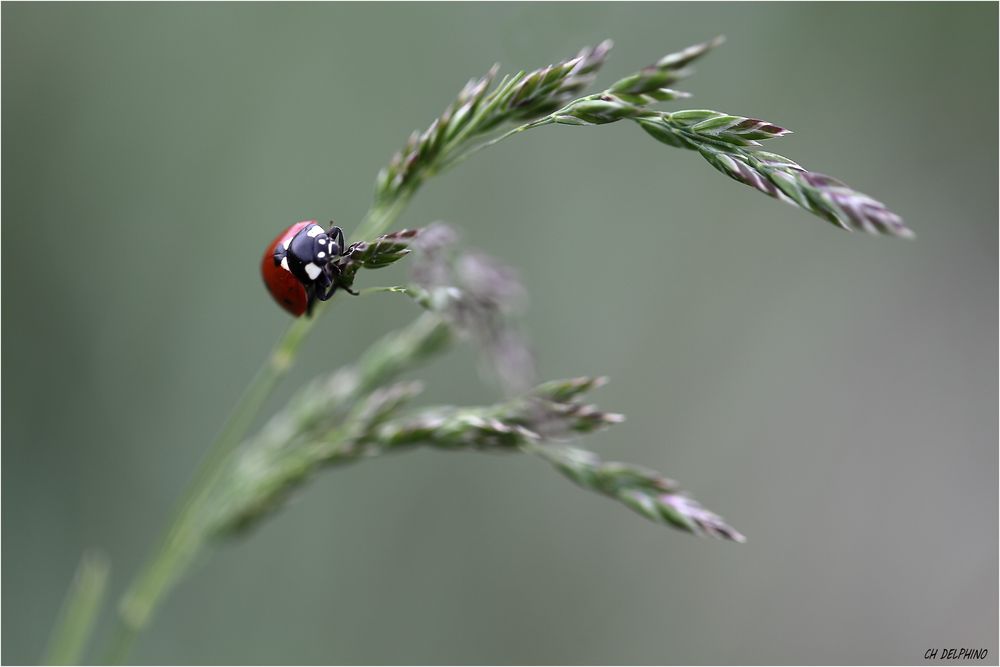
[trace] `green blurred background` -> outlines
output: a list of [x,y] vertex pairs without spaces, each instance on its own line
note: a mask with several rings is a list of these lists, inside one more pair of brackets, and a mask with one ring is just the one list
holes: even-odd
[[[596,397],[602,406],[629,414],[626,424],[585,441],[604,456],[663,469],[749,536],[745,546],[700,539],[648,524],[615,503],[579,490],[531,458],[420,451],[322,475],[289,508],[246,540],[206,556],[170,598],[132,657],[140,662],[311,663],[913,663],[929,648],[980,647],[997,656],[997,8],[996,4],[3,4],[3,100],[3,662],[37,661],[82,549],[98,545],[112,557],[115,596],[140,564],[209,442],[288,320],[261,289],[256,264],[266,242],[293,220],[334,218],[350,232],[369,204],[374,174],[413,129],[426,127],[468,79],[500,60],[507,69],[545,65],[609,36],[618,43],[598,85],[718,32],[729,38],[684,87],[697,95],[685,105],[761,117],[798,131],[771,148],[885,200],[917,231],[915,243],[849,234],[728,180],[691,153],[659,145],[632,127],[548,128],[510,140],[428,185],[399,224],[413,227],[441,218],[461,227],[467,242],[517,266],[533,297],[527,320],[543,378],[606,373],[613,382]],[[412,318],[417,309],[388,295],[340,303],[326,315],[266,413],[308,379],[356,356],[373,337]],[[430,402],[492,402],[498,391],[477,378],[473,352],[461,348],[423,373]],[[400,280],[392,271],[365,276],[368,285]]]

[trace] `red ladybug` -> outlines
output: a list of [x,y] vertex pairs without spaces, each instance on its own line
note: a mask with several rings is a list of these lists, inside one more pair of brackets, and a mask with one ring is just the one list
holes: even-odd
[[261,271],[264,282],[274,300],[295,317],[311,313],[316,301],[325,301],[331,298],[339,286],[352,294],[358,294],[339,281],[341,272],[336,260],[350,252],[345,246],[343,231],[339,227],[333,226],[325,232],[314,220],[294,223],[276,237],[267,247],[261,262]]

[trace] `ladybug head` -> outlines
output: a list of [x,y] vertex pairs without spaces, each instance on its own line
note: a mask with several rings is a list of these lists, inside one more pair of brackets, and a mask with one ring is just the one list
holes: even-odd
[[315,239],[315,251],[313,257],[313,261],[320,265],[324,265],[341,255],[340,249],[337,242],[324,233],[319,235]]

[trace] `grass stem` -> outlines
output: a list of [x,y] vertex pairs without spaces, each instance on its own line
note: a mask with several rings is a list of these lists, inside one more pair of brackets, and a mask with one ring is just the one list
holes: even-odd
[[554,121],[550,115],[537,121],[518,126],[490,140],[476,145],[452,159],[445,161],[436,171],[442,172],[459,164],[480,151],[484,149],[492,146],[510,137],[526,130],[550,124]]
[[95,552],[85,552],[76,571],[73,583],[65,601],[47,647],[43,664],[54,665],[66,665],[79,664],[104,597],[109,570],[108,560],[103,555]]
[[246,435],[255,417],[278,381],[290,367],[299,348],[313,326],[315,319],[302,317],[293,322],[273,350],[267,362],[260,368],[240,399],[227,422],[209,449],[167,530],[159,541],[159,545],[124,595],[119,605],[119,622],[107,662],[120,663],[126,659],[139,633],[144,629],[162,598],[189,562],[200,544],[199,520],[203,503],[221,472],[228,457]]

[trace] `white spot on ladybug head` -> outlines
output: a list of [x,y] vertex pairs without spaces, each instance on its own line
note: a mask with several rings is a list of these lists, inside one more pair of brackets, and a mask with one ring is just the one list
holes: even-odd
[[311,280],[315,280],[319,276],[322,271],[316,264],[310,262],[305,265],[304,269]]
[[317,240],[320,245],[324,245],[327,243],[327,239],[325,238],[321,238]]
[[320,226],[314,224],[307,228],[306,232],[309,237],[314,238],[319,235],[324,233]]
[[281,267],[287,271],[291,271],[288,262],[287,257],[283,257],[280,263]]
[[326,253],[321,251],[317,253],[317,257],[319,258],[323,258],[326,257]]

